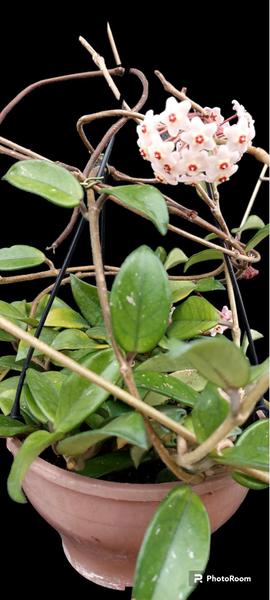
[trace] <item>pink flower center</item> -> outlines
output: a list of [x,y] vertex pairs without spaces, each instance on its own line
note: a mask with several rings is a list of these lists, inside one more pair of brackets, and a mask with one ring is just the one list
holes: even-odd
[[242,135],[238,138],[240,139],[238,140],[240,144],[245,143],[246,141],[246,135]]
[[198,168],[196,164],[191,164],[188,166],[188,170],[192,172],[198,171],[197,170]]
[[170,173],[171,171],[171,166],[169,164],[165,164],[164,166],[164,170],[166,173]]
[[147,153],[144,151],[146,150],[140,149],[140,153],[143,158],[146,158],[147,157]]
[[162,159],[161,158],[161,153],[157,151],[155,152],[154,153],[154,157],[158,160]]
[[225,162],[224,162],[220,164],[219,167],[220,169],[224,170],[228,168],[229,167],[229,163]]
[[176,117],[175,113],[171,113],[168,118],[169,118],[169,121],[173,123],[176,121]]
[[221,183],[226,182],[228,178],[225,176],[221,177],[220,177],[218,181]]
[[147,133],[147,128],[145,124],[144,123],[141,127],[141,131],[143,134]]
[[202,144],[204,141],[204,137],[201,135],[197,135],[195,138],[195,142],[198,144]]

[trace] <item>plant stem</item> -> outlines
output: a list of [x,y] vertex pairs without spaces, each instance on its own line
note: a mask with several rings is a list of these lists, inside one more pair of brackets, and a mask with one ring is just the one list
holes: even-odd
[[228,296],[231,310],[232,314],[232,334],[233,340],[239,348],[241,344],[241,331],[239,325],[238,315],[235,297],[234,291],[231,279],[226,262],[224,259],[224,269],[226,281]]
[[84,367],[72,359],[66,356],[40,340],[31,335],[4,317],[0,317],[0,328],[17,338],[25,341],[30,346],[36,349],[61,365],[83,377],[92,383],[99,386],[148,417],[152,418],[174,432],[179,434],[187,440],[194,444],[196,440],[195,436],[188,430],[180,424],[168,417],[151,406],[145,403],[128,392],[106,380],[94,372]]
[[244,473],[254,478],[267,484],[269,484],[270,479],[269,474],[269,473],[256,469],[254,469],[250,467],[246,467],[239,465],[241,466],[229,466],[230,471],[236,472],[235,471]]
[[[262,178],[263,178],[268,167],[268,166],[269,165],[265,164],[262,169],[259,177],[256,183],[255,187],[251,196],[245,212],[241,222],[240,224],[240,228],[242,228],[246,222],[248,217],[250,213],[256,198],[261,185],[263,180]],[[240,235],[239,233],[239,237],[240,239]]]

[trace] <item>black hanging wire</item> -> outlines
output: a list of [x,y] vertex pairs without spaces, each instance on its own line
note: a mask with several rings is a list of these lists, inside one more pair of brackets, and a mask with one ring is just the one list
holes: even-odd
[[[45,309],[41,317],[37,328],[33,337],[39,338],[47,317],[61,284],[71,260],[78,242],[82,233],[86,221],[83,215],[80,220],[68,251],[60,271],[57,277]],[[20,375],[15,397],[10,416],[15,419],[19,420],[21,419],[20,410],[20,398],[27,370],[31,361],[34,352],[34,348],[30,346]],[[114,143],[114,136],[110,141],[103,156],[98,170],[97,177],[104,177],[107,165]]]
[[[259,363],[248,319],[243,300],[242,296],[235,273],[232,264],[230,256],[224,253],[224,258],[229,274],[232,284],[235,295],[236,302],[239,312],[240,319],[243,325],[243,328],[247,336],[251,358],[251,362],[255,365]],[[252,416],[252,420],[256,420],[256,411],[260,409],[267,417],[269,413],[267,408],[264,403],[263,398],[261,398],[256,405]],[[206,182],[207,191],[210,198],[214,201],[214,197],[212,185]],[[218,244],[224,248],[228,247],[223,240],[219,239]],[[219,224],[216,219],[214,219],[216,226],[220,228]]]

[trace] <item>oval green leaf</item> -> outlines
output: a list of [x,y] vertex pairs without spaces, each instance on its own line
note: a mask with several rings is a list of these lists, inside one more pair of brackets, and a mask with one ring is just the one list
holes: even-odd
[[206,439],[218,428],[228,415],[229,411],[229,404],[219,393],[217,388],[211,384],[208,383],[199,396],[199,397],[192,412],[192,420],[196,437],[200,443]]
[[267,483],[262,482],[262,481],[249,476],[243,473],[238,471],[231,473],[233,479],[238,483],[241,485],[250,489],[257,490],[265,489],[269,487]]
[[167,270],[172,268],[178,265],[179,264],[185,263],[188,259],[188,258],[182,250],[178,248],[173,248],[170,252],[164,264],[165,269]]
[[59,206],[67,208],[72,208],[78,205],[83,197],[83,189],[75,177],[68,171],[62,167],[51,162],[43,160],[23,160],[16,163],[11,167],[3,178],[14,186],[22,190],[38,195]]
[[209,557],[210,539],[210,529],[208,516],[205,508],[199,497],[188,486],[180,486],[173,489],[165,499],[160,504],[146,532],[137,560],[132,599],[137,600],[163,600],[167,598],[171,600],[186,600],[196,585],[190,578],[190,572],[202,572],[205,568]]
[[77,312],[72,309],[68,308],[55,308],[50,310],[49,314],[45,322],[45,327],[51,327],[72,328],[77,329],[88,328],[88,324],[86,320]]
[[96,287],[81,280],[77,277],[75,275],[71,275],[71,286],[72,292],[74,299],[80,310],[82,314],[89,324],[93,326],[98,326],[103,324],[103,317],[101,309],[100,304],[97,288]]
[[242,227],[234,228],[231,230],[233,234],[234,233],[242,232],[246,230],[253,229],[260,229],[264,227],[265,225],[261,218],[259,216],[255,215],[250,215]]
[[219,313],[215,307],[204,298],[195,296],[189,298],[178,307],[176,309],[173,314],[173,322],[168,332],[168,336],[180,339],[186,339],[194,337],[203,333],[204,332],[209,330],[217,324],[220,319]]
[[262,228],[256,232],[256,233],[246,245],[245,250],[247,252],[254,248],[264,239],[269,235],[269,223]]
[[37,266],[41,264],[45,261],[45,255],[39,250],[33,247],[25,245],[16,245],[0,249],[0,271],[14,271],[18,270],[32,267]]
[[198,398],[198,395],[192,388],[185,384],[177,378],[170,375],[147,371],[146,372],[140,371],[135,371],[134,375],[136,384],[139,388],[153,391],[172,399],[182,403],[182,404],[193,407]]
[[185,298],[186,297],[196,289],[196,284],[190,281],[185,281],[169,280],[169,283],[172,295],[172,302],[175,303]]
[[151,249],[146,246],[141,246],[126,258],[114,282],[111,293],[110,301],[113,331],[118,342],[124,350],[134,352],[147,352],[154,348],[163,335],[168,324],[171,301],[171,297],[167,274],[161,262]]
[[222,252],[220,252],[217,250],[212,249],[208,249],[203,251],[193,254],[188,260],[185,264],[184,268],[184,272],[186,272],[189,268],[191,266],[201,262],[213,260],[218,260],[216,259],[222,260],[223,256]]
[[221,457],[215,457],[215,460],[220,463],[241,467],[242,466],[247,466],[264,471],[268,471],[269,465],[269,425],[268,418],[254,423],[247,428],[238,439],[234,447],[230,448],[224,449]]
[[10,437],[31,432],[33,429],[32,427],[21,422],[11,417],[0,414],[0,437]]
[[154,187],[150,185],[136,184],[132,185],[117,186],[112,188],[102,188],[101,193],[109,194],[120,200],[121,205],[135,212],[140,214],[153,222],[153,223],[161,234],[165,235],[167,231],[169,220],[169,216],[167,206],[163,195]]
[[205,278],[197,282],[196,287],[196,291],[199,292],[204,292],[220,290],[225,290],[225,287],[220,281],[213,278]]
[[106,344],[100,345],[83,332],[77,329],[68,329],[61,332],[56,336],[52,343],[52,347],[58,350],[71,350],[84,349],[102,349],[109,346]]

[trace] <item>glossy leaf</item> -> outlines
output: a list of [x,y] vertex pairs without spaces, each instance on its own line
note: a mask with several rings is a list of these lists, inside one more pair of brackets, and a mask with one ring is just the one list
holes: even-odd
[[37,431],[31,434],[26,438],[14,459],[8,479],[8,491],[11,498],[15,501],[21,503],[25,503],[26,499],[21,488],[27,471],[31,464],[46,448],[59,439],[59,435],[42,430],[41,431]]
[[229,404],[219,393],[216,387],[208,383],[207,385],[201,393],[192,412],[192,420],[196,436],[199,442],[202,442],[206,439],[218,428],[228,415],[229,409]]
[[3,416],[5,415],[0,414],[0,437],[10,437],[30,432],[34,429],[32,427],[21,422],[8,416]]
[[[58,333],[58,332],[50,328],[43,327],[39,339],[44,342],[51,346],[54,340]],[[24,340],[20,340],[18,347],[16,358],[16,362],[20,362],[26,358],[28,352],[29,346]],[[34,357],[44,355],[41,351],[36,349],[33,355]],[[35,332],[34,329],[32,330],[28,330],[33,336]]]
[[193,368],[192,364],[186,361],[184,367],[175,372],[172,372],[172,375],[177,378],[197,392],[201,391],[205,388],[206,384],[206,379],[199,374],[197,370]]
[[167,256],[167,252],[166,251],[163,247],[159,246],[158,246],[155,251],[155,253],[161,261],[164,264],[166,260]]
[[100,455],[86,461],[84,468],[80,471],[77,472],[81,475],[88,476],[93,478],[97,478],[102,477],[110,473],[121,471],[129,468],[133,467],[133,462],[130,456],[129,452],[124,452],[120,450],[101,455]]
[[264,471],[268,471],[269,465],[269,421],[266,419],[254,423],[247,428],[238,439],[234,447],[232,448],[225,448],[222,453],[222,456],[215,457],[216,461],[223,464],[232,465],[237,467],[246,466]]
[[150,185],[136,184],[131,185],[124,185],[111,188],[102,188],[102,193],[110,194],[118,198],[125,207],[132,211],[137,212],[151,221],[162,235],[166,235],[169,220],[169,216],[167,206],[164,198],[157,188]]
[[55,308],[50,311],[48,316],[45,322],[45,326],[48,327],[74,328],[78,329],[87,328],[88,324],[79,313],[69,308]]
[[136,385],[142,389],[151,390],[186,405],[193,407],[198,398],[198,394],[190,387],[182,382],[177,378],[170,375],[147,371],[146,372],[140,371],[134,372]]
[[247,252],[252,249],[256,247],[259,243],[269,235],[269,223],[262,228],[256,232],[256,233],[246,245],[245,250]]
[[165,269],[167,270],[172,268],[180,264],[187,262],[188,258],[184,252],[181,249],[177,248],[173,248],[168,255],[164,264]]
[[25,245],[16,245],[9,247],[0,249],[0,271],[14,271],[27,268],[33,267],[42,264],[45,260],[45,255],[39,250],[33,247]]
[[86,330],[86,334],[87,334],[89,338],[97,340],[107,341],[108,339],[108,335],[106,331],[105,327],[101,326],[95,326],[88,329]]
[[[65,381],[61,389],[56,421],[57,430],[64,433],[68,432],[81,423],[87,416],[96,411],[99,406],[104,402],[109,395],[109,392],[74,373],[72,373]],[[108,349],[92,354],[81,363],[88,369],[93,371],[112,383],[116,383],[119,377],[119,367],[112,350]]]
[[134,444],[145,450],[149,448],[149,443],[144,423],[142,416],[138,413],[132,411],[118,417],[106,425],[96,430],[87,431],[68,437],[60,442],[57,447],[58,451],[62,454],[76,456],[84,453],[89,448],[98,442],[113,436],[124,438],[129,444]]
[[213,260],[218,260],[216,259],[222,260],[223,256],[222,252],[220,252],[217,250],[212,249],[208,249],[199,252],[192,255],[185,264],[184,269],[184,273],[188,270],[190,266],[197,264],[201,262]]
[[95,326],[103,324],[103,317],[101,309],[100,304],[97,288],[94,286],[81,280],[77,277],[75,275],[71,275],[71,286],[72,292],[74,299],[80,310],[82,314],[89,324]]
[[22,370],[22,366],[20,363],[16,362],[15,357],[14,355],[8,355],[4,356],[0,356],[0,372],[2,372],[6,370],[13,370],[20,371]]
[[269,372],[269,358],[267,358],[264,362],[254,366],[250,366],[250,372],[249,383],[253,383],[255,381],[264,374]]
[[124,350],[134,352],[146,352],[154,348],[163,335],[167,327],[171,303],[171,295],[167,275],[160,261],[150,248],[142,246],[127,256],[114,282],[111,293],[110,303],[113,329],[116,339]]
[[203,377],[218,386],[224,389],[237,388],[245,386],[249,382],[250,370],[249,362],[240,348],[223,336],[213,338],[207,338],[184,344],[179,349],[180,353],[182,348],[182,357],[190,361],[193,365]]
[[59,399],[58,389],[54,384],[51,377],[49,376],[47,372],[43,373],[38,373],[32,369],[28,369],[26,377],[26,381],[28,385],[35,402],[48,421],[54,423],[57,407]]
[[169,280],[169,283],[172,295],[172,302],[175,303],[185,298],[186,297],[196,289],[196,284],[191,281],[183,281]]
[[[52,347],[58,350],[64,350],[83,349],[81,348],[90,349],[99,349],[99,344],[92,340],[83,332],[77,329],[69,329],[61,332],[56,336],[52,344]],[[101,349],[107,346],[108,345],[101,345]]]
[[83,197],[83,189],[75,177],[68,171],[62,167],[54,163],[43,160],[23,160],[12,165],[12,166],[3,178],[14,186],[20,189],[42,197],[55,204],[67,208],[72,208],[78,205]]
[[250,489],[257,490],[265,489],[269,487],[267,483],[262,482],[262,481],[249,476],[247,474],[235,471],[231,474],[233,479],[238,483],[244,487],[246,487]]
[[225,286],[218,280],[213,278],[205,278],[197,282],[196,287],[196,291],[205,293],[204,292],[220,290],[225,290]]
[[237,233],[242,232],[246,230],[253,229],[260,229],[264,227],[265,225],[261,218],[259,216],[255,215],[250,215],[242,227],[235,228],[231,229],[232,233]]
[[205,508],[201,500],[189,487],[182,485],[173,489],[161,503],[155,513],[148,527],[138,556],[135,574],[133,593],[133,600],[163,600],[167,598],[171,600],[186,600],[196,585],[189,577],[190,572],[203,572],[208,561],[210,542],[210,529],[208,516]]
[[29,317],[25,316],[21,311],[11,304],[8,303],[4,301],[0,300],[0,315],[8,318],[9,319],[13,320],[13,322],[19,321],[19,325],[21,326],[20,322],[27,323],[31,325],[33,325],[37,324],[37,323],[36,319]]
[[[252,340],[254,340],[255,341],[264,337],[263,334],[262,334],[256,330],[251,329],[251,334]],[[246,333],[245,333],[243,338],[242,347],[244,353],[246,354],[249,345],[249,341]]]
[[216,308],[205,299],[205,298],[194,296],[184,302],[178,307],[176,309],[173,314],[173,322],[168,332],[168,336],[180,339],[186,339],[194,337],[203,333],[204,332],[209,330],[217,324],[220,319],[220,315]]

